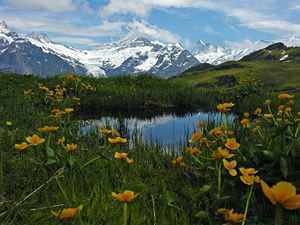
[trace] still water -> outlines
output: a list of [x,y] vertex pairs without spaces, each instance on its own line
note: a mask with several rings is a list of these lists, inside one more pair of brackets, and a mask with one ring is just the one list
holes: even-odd
[[[168,148],[178,148],[186,145],[191,134],[196,130],[197,124],[200,121],[204,121],[210,123],[220,124],[224,119],[220,113],[212,112],[199,112],[195,113],[188,113],[184,115],[166,114],[150,117],[152,118],[138,118],[133,116],[126,118],[106,117],[102,117],[98,119],[84,120],[81,121],[81,131],[85,134],[92,132],[96,132],[99,127],[112,127],[121,131],[124,135],[126,137],[132,140],[138,140],[145,144],[153,144]],[[231,121],[235,118],[229,115],[229,120]]]

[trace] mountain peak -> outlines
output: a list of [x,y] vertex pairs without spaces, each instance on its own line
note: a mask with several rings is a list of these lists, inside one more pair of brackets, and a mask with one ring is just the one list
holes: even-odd
[[8,27],[8,26],[5,21],[0,21],[0,33],[10,33],[10,31]]
[[34,32],[29,35],[27,36],[29,37],[37,40],[41,42],[45,42],[47,43],[51,42],[51,41],[47,35],[48,34],[42,33],[36,33]]

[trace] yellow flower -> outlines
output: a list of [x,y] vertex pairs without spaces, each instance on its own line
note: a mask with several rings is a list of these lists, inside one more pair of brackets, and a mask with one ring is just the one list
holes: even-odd
[[288,182],[283,181],[279,182],[271,187],[271,189],[262,179],[260,183],[263,192],[273,205],[279,204],[283,206],[284,208],[289,210],[300,209],[300,194],[296,195],[296,187],[292,184]]
[[289,100],[294,98],[294,95],[290,95],[286,93],[283,93],[278,95],[278,99],[283,100]]
[[249,185],[253,185],[255,183],[259,183],[260,181],[260,177],[255,175],[257,172],[254,168],[245,168],[241,167],[243,168],[239,168],[240,171],[242,175],[241,177],[240,175],[240,179],[244,184]]
[[122,160],[126,160],[128,155],[128,153],[122,152],[115,152],[114,157],[115,159]]
[[126,160],[129,165],[134,163],[134,160],[132,159],[126,158]]
[[57,144],[62,145],[65,143],[65,137],[62,137],[58,139]]
[[49,133],[57,131],[59,128],[60,127],[48,126],[44,126],[46,127],[38,128],[38,131],[43,132],[49,132]]
[[138,195],[139,194],[136,194],[132,191],[125,191],[122,193],[118,193],[118,194],[114,192],[112,192],[112,197],[113,199],[121,202],[128,203],[132,202]]
[[10,121],[6,121],[5,125],[6,123],[6,126],[12,126],[14,124]]
[[229,140],[228,138],[225,144],[225,147],[231,150],[235,150],[239,148],[240,146],[240,145],[236,140],[235,138],[230,138]]
[[67,152],[73,152],[77,149],[78,145],[73,143],[71,144],[67,144],[66,147]]
[[74,111],[74,109],[72,108],[65,108],[64,111],[66,113],[70,113]]
[[208,133],[213,136],[219,137],[224,135],[224,131],[219,127],[217,127],[213,129]]
[[190,154],[194,156],[196,156],[200,154],[201,152],[198,148],[194,148],[188,147],[185,149],[185,152]]
[[217,159],[215,160],[227,159],[231,158],[235,155],[233,153],[232,155],[229,151],[229,150],[221,148],[220,146],[216,151],[213,152],[213,158]]
[[243,115],[245,118],[249,118],[250,116],[249,112],[244,112]]
[[261,115],[262,111],[262,109],[261,108],[257,108],[254,112],[253,114],[256,115]]
[[53,211],[50,212],[57,218],[61,220],[68,220],[72,219],[78,214],[81,209],[82,211],[83,206],[81,204],[81,206],[74,208],[68,208],[62,209],[62,210],[57,212]]
[[232,209],[226,209],[222,208],[217,210],[218,213],[223,215],[224,216],[224,220],[229,223],[232,224],[236,224],[242,222],[243,218],[244,218],[244,214],[237,213]]
[[30,144],[35,146],[41,144],[45,142],[45,139],[38,136],[39,135],[34,134],[34,135],[27,137],[26,136],[26,141]]
[[28,143],[24,142],[20,144],[15,144],[15,149],[16,149],[21,152],[24,152],[30,145]]
[[184,163],[184,159],[181,155],[180,157],[178,157],[174,160],[173,160],[170,162],[174,165],[183,165]]
[[118,137],[120,137],[121,136],[119,132],[115,129],[114,128],[110,129],[106,128],[100,128],[100,132],[105,136]]
[[199,140],[203,137],[203,133],[200,131],[196,131],[198,132],[193,133],[191,139],[188,141],[191,143],[195,143],[193,142],[201,141]]
[[217,105],[217,107],[218,111],[223,113],[228,112],[231,110],[234,105],[234,104],[230,102],[231,103],[225,103]]
[[223,164],[225,169],[227,169],[230,175],[233,176],[237,176],[237,170],[235,169],[237,165],[237,162],[235,160],[231,161],[227,161],[226,159],[223,159]]
[[250,124],[250,120],[246,118],[245,118],[240,121],[240,122],[243,127],[248,127]]
[[243,176],[244,175],[255,175],[257,172],[258,171],[254,168],[246,168],[243,167],[239,168],[239,169]]
[[108,138],[109,143],[116,145],[119,144],[127,144],[128,142],[129,141],[125,138],[120,137],[117,137],[113,138]]

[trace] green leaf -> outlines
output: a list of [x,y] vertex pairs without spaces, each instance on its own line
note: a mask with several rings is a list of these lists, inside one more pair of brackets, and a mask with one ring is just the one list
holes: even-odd
[[197,218],[201,219],[205,219],[209,217],[209,214],[205,211],[200,211],[194,216]]
[[287,179],[288,175],[288,163],[286,158],[281,157],[280,160],[280,169],[282,174],[285,179]]

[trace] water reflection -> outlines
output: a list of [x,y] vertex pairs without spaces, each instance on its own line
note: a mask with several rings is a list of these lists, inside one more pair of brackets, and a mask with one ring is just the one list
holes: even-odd
[[[99,119],[83,120],[81,125],[83,133],[91,132],[97,130],[97,128],[107,126],[115,128],[128,135],[126,136],[132,140],[136,139],[146,144],[154,144],[169,148],[176,148],[186,145],[191,133],[195,131],[198,121],[204,121],[211,123],[220,124],[224,118],[223,119],[221,113],[209,112],[199,112],[195,113],[190,113],[183,115],[169,114],[165,114],[149,118],[143,118],[128,117],[130,118],[102,117]],[[230,115],[229,120],[232,121],[234,117]]]

